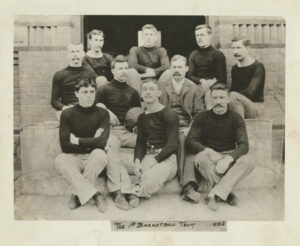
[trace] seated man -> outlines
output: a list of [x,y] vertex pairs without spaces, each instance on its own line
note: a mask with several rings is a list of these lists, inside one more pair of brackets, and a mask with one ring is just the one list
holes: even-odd
[[95,78],[95,74],[91,71],[87,69],[82,66],[82,61],[84,54],[83,48],[82,44],[77,44],[71,43],[68,47],[68,56],[69,66],[62,70],[55,73],[53,80],[52,87],[51,100],[51,104],[54,109],[58,110],[57,114],[58,120],[60,116],[61,111],[73,106],[75,104],[77,104],[77,98],[75,95],[75,87],[77,80],[84,77]]
[[78,104],[73,107],[63,111],[60,120],[59,137],[61,148],[63,153],[58,155],[55,161],[55,167],[72,186],[74,191],[68,204],[72,210],[86,203],[91,199],[95,200],[98,210],[103,213],[106,208],[106,197],[99,193],[95,186],[96,179],[100,173],[104,170],[107,164],[107,157],[104,151],[109,135],[109,114],[105,109],[99,108],[95,105],[95,99],[96,85],[94,81],[87,78],[82,78],[75,87],[75,94],[78,99]]
[[232,111],[228,108],[229,98],[229,93],[224,84],[216,84],[211,89],[211,100],[213,107],[211,110],[203,112],[197,115],[187,137],[186,144],[187,151],[189,154],[186,159],[183,176],[183,189],[182,194],[184,198],[192,202],[199,202],[201,194],[197,192],[200,184],[200,190],[202,185],[207,186],[209,193],[205,200],[210,209],[216,211],[218,207],[217,201],[223,201],[231,205],[236,205],[237,201],[236,196],[231,192],[239,180],[246,176],[254,168],[253,163],[244,163],[238,159],[248,152],[248,137],[244,121],[238,113]]
[[149,197],[161,189],[165,183],[169,181],[175,177],[177,172],[177,164],[176,157],[178,137],[178,118],[177,114],[161,104],[159,102],[160,91],[157,84],[152,80],[146,80],[142,85],[142,90],[141,94],[146,106],[146,111],[139,116],[137,124],[138,134],[134,155],[135,165],[137,172],[141,169],[141,178],[140,183],[136,190],[138,196],[143,197]]
[[191,123],[195,116],[200,112],[205,111],[204,99],[204,95],[202,87],[199,87],[189,80],[184,77],[188,69],[187,62],[186,58],[180,55],[174,55],[171,60],[171,68],[170,66],[171,77],[164,82],[161,78],[159,83],[161,91],[160,102],[164,105],[170,108],[178,114],[179,120],[179,126],[180,130],[179,139],[179,149],[177,157],[178,163],[178,175],[179,181],[181,184],[182,176],[182,171],[184,163],[185,153],[185,140]]
[[102,86],[97,89],[96,103],[102,103],[97,105],[106,108],[110,114],[110,119],[112,126],[111,133],[119,138],[121,142],[121,147],[130,147],[134,148],[136,143],[136,134],[125,129],[124,124],[124,120],[125,116],[129,109],[136,107],[141,107],[140,97],[137,91],[131,87],[127,85],[127,77],[128,63],[126,57],[119,55],[113,60],[111,64],[112,72],[114,77],[113,81],[106,85]]
[[251,44],[250,40],[244,37],[238,37],[232,40],[232,45],[234,56],[237,60],[237,64],[232,67],[231,75],[232,79],[231,91],[230,96],[230,108],[234,111],[238,112],[243,118],[257,118],[263,115],[263,107],[262,103],[264,100],[265,71],[264,66],[262,63],[256,60],[249,55],[249,51]]
[[142,38],[144,43],[143,46],[137,47],[136,46],[131,48],[129,54],[128,60],[129,64],[129,67],[136,69],[140,75],[142,79],[153,77],[159,78],[162,72],[168,69],[170,65],[169,60],[166,49],[162,47],[154,47],[157,40],[157,30],[154,25],[150,24],[145,24],[142,29]]
[[199,47],[198,49],[193,51],[189,56],[188,63],[189,66],[188,77],[191,80],[196,84],[201,84],[206,95],[205,100],[207,110],[211,109],[210,94],[209,89],[213,84],[217,82],[226,84],[227,80],[226,69],[226,60],[224,55],[221,51],[216,49],[211,45],[212,33],[211,27],[207,25],[199,25],[195,27],[195,35],[197,43]]
[[[99,30],[93,30],[88,33],[88,43],[90,48],[83,59],[83,65],[94,72],[97,77],[96,79],[97,87],[99,87],[106,84],[114,78],[111,72],[111,64],[113,57],[109,54],[102,51],[102,48],[104,44],[104,35],[103,31]],[[128,81],[128,85],[140,92],[140,79],[138,73],[133,69],[128,69],[127,73]]]
[[164,105],[170,108],[178,114],[179,118],[179,127],[188,127],[196,115],[196,114],[205,110],[205,107],[203,99],[203,91],[192,82],[184,77],[188,69],[187,62],[186,58],[180,55],[174,55],[171,60],[171,65],[170,69],[172,77],[165,81],[160,81],[159,85],[161,91],[160,102]]

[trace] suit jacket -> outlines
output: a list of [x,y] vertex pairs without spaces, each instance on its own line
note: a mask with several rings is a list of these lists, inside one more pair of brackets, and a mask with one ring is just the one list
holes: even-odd
[[[182,88],[181,99],[181,103],[183,110],[186,115],[188,122],[191,123],[191,122],[196,115],[196,114],[200,112],[205,111],[204,96],[203,90],[201,86],[197,86],[191,81],[185,78],[184,81]],[[171,108],[172,85],[172,78],[168,79],[169,80],[159,82],[160,89],[162,93],[160,97],[160,102],[167,107]]]

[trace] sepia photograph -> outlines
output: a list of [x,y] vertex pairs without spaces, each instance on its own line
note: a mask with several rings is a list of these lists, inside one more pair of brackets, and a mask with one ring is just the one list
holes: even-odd
[[[117,222],[112,227],[118,230],[139,225],[145,230],[167,227],[176,230],[204,230],[208,227],[226,226],[226,221],[283,221],[285,217],[285,151],[286,18],[278,16],[223,16],[209,15],[14,15],[13,66],[13,171],[14,221],[41,220],[58,221],[89,220]],[[210,223],[196,226],[191,222]]]

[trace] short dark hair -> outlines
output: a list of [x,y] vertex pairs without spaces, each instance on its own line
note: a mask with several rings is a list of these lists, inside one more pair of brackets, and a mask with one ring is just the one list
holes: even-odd
[[251,42],[250,39],[245,36],[235,36],[232,40],[232,44],[233,42],[242,41],[242,42],[245,47],[247,46],[251,46]]
[[96,90],[97,86],[95,81],[93,81],[95,80],[87,77],[82,77],[78,79],[75,86],[75,91],[77,91],[78,92],[81,87],[88,87],[90,86],[95,88]]
[[141,87],[145,84],[150,82],[154,83],[157,87],[159,90],[160,88],[160,86],[158,82],[155,78],[148,78],[144,80],[142,80],[142,84]]
[[142,31],[147,30],[147,29],[151,30],[155,32],[157,32],[157,31],[156,27],[152,24],[147,24],[142,27]]
[[202,29],[206,29],[208,34],[211,34],[212,32],[212,30],[210,26],[206,24],[200,24],[202,25],[198,25],[195,27],[195,31],[198,30]]
[[222,83],[218,83],[218,82],[216,83],[210,87],[211,93],[216,90],[221,90],[226,91],[229,95],[229,88],[224,84]]
[[104,37],[104,32],[102,30],[98,29],[95,29],[91,31],[88,33],[88,39],[92,39],[92,36],[97,35],[102,35],[104,39],[105,35]]
[[115,68],[115,64],[117,63],[121,63],[126,62],[128,63],[128,58],[126,56],[122,55],[120,55],[116,56],[112,61],[111,64],[111,68],[113,69]]

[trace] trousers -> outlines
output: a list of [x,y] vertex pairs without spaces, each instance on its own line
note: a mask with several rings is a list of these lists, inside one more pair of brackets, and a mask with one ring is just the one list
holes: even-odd
[[136,144],[137,134],[129,131],[122,126],[118,126],[116,127],[112,127],[110,131],[110,133],[118,138],[119,138],[121,146],[122,147],[134,148]]
[[245,96],[237,92],[231,92],[230,95],[230,100],[229,105],[231,109],[232,110],[240,114],[243,118],[248,119],[252,119],[261,117],[263,114],[263,104],[258,102],[253,102]]
[[[218,175],[215,171],[216,162],[206,151],[202,151],[195,155],[188,155],[186,159],[185,164],[183,178],[183,187],[190,182],[196,182],[199,186],[199,191],[208,191],[210,196],[211,194],[217,195],[224,200],[226,200],[228,195],[234,188],[239,181],[244,178],[253,170],[254,166],[254,162],[243,162],[242,160],[238,160],[222,175]],[[219,153],[219,160],[226,153]]]
[[97,178],[107,165],[107,157],[105,153],[102,149],[95,149],[89,154],[69,154],[63,153],[58,155],[55,160],[55,167],[62,175],[72,186],[74,194],[78,196],[81,204],[83,205],[93,197],[98,190],[96,189],[95,184]]
[[149,198],[153,194],[159,191],[165,184],[167,182],[171,180],[176,176],[177,170],[177,164],[176,155],[172,154],[170,157],[159,163],[152,162],[146,161],[151,155],[146,155],[143,159],[141,163],[142,169],[142,173],[139,185],[136,188],[136,194],[141,197]]

